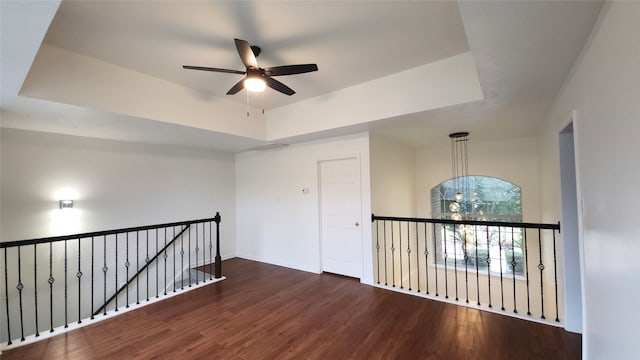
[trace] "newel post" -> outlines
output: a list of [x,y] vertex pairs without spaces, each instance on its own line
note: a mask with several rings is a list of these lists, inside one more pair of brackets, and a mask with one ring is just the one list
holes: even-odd
[[220,249],[220,227],[221,217],[218,211],[214,218],[216,225],[216,245],[215,268],[215,273],[214,275],[217,279],[222,277],[222,269]]

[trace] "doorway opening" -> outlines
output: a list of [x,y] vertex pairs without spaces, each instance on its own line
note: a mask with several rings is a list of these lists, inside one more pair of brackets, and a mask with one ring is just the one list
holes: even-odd
[[576,157],[573,119],[559,134],[560,177],[561,185],[561,206],[562,210],[561,223],[561,233],[563,238],[564,282],[565,295],[564,293],[565,330],[582,333],[582,292],[581,269],[582,248],[580,239],[581,235],[580,230],[579,194],[576,173]]

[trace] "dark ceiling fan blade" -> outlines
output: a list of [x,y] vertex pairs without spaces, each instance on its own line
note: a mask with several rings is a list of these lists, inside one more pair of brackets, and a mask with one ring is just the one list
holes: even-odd
[[248,42],[244,40],[238,39],[234,39],[238,53],[242,61],[247,68],[258,68],[257,61],[255,56]]
[[275,90],[290,96],[296,93],[295,92],[295,91],[277,80],[267,76],[264,77],[264,78],[266,82],[266,85]]
[[244,82],[245,78],[244,78],[241,80],[232,87],[226,94],[229,95],[233,95],[237,93],[244,88]]
[[315,64],[301,64],[297,65],[292,65],[278,66],[264,69],[264,73],[269,76],[276,76],[291,75],[311,72],[318,71],[318,66]]
[[183,69],[198,70],[215,72],[226,73],[237,74],[241,74],[243,75],[247,73],[245,71],[241,71],[228,69],[224,69],[207,67],[193,66],[183,65]]

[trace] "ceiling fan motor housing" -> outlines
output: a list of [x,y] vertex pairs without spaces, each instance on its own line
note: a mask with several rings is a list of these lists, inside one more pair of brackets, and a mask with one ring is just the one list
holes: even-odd
[[261,52],[261,48],[259,46],[251,45],[250,47],[255,57],[257,57],[259,56]]

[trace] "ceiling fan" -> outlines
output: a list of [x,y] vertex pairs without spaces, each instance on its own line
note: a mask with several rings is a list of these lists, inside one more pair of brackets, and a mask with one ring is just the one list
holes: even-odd
[[267,86],[275,90],[290,96],[296,93],[295,91],[272,77],[277,76],[291,75],[317,71],[319,67],[315,64],[310,64],[288,65],[265,68],[259,67],[256,59],[262,50],[257,46],[251,46],[247,41],[239,39],[235,39],[235,44],[239,55],[247,70],[244,71],[196,66],[183,65],[184,69],[208,71],[226,73],[247,75],[232,87],[226,94],[229,95],[234,95],[244,88],[250,91],[262,91]]

